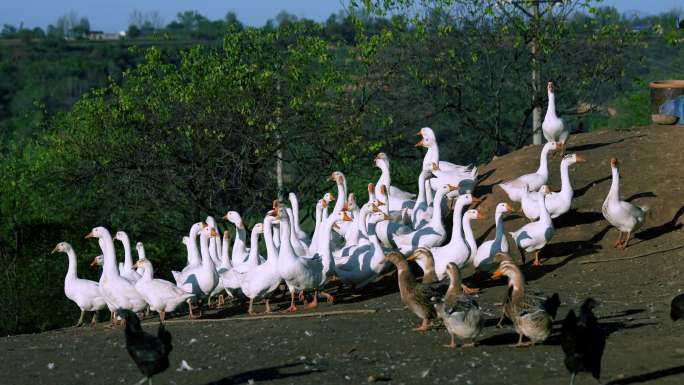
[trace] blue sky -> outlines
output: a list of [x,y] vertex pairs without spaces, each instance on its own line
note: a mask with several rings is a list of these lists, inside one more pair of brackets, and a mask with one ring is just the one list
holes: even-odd
[[[116,31],[127,28],[130,12],[134,9],[145,11],[158,11],[166,24],[174,19],[177,12],[185,10],[196,10],[211,19],[223,18],[227,11],[234,10],[237,14],[239,19],[244,23],[257,26],[262,25],[280,11],[285,10],[298,16],[310,18],[319,21],[325,20],[329,15],[341,9],[348,2],[344,0],[237,0],[230,1],[208,0],[183,1],[179,0],[7,0],[1,0],[0,5],[0,25],[7,23],[17,25],[23,21],[25,27],[44,27],[56,21],[58,17],[74,10],[81,16],[88,16],[92,29]],[[648,13],[656,13],[683,6],[683,0],[604,0],[604,4],[617,7],[621,11],[630,11],[635,10]]]

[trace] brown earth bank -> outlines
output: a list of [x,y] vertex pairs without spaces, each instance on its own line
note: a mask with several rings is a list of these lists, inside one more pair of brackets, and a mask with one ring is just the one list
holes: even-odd
[[[601,131],[571,136],[567,152],[582,154],[588,161],[572,167],[571,176],[576,193],[572,211],[554,221],[558,232],[541,256],[543,267],[531,267],[529,259],[523,269],[530,287],[548,294],[559,292],[562,302],[554,334],[545,344],[528,348],[512,348],[518,337],[510,324],[501,329],[493,327],[500,314],[498,305],[505,293],[505,281],[479,281],[484,290],[477,298],[487,316],[487,325],[477,347],[451,349],[441,346],[450,340],[442,326],[423,333],[411,331],[420,321],[401,305],[394,277],[388,277],[359,293],[332,288],[339,298],[335,305],[323,304],[316,310],[299,310],[310,317],[244,318],[246,306],[237,302],[222,310],[206,312],[201,320],[188,322],[181,318],[170,319],[167,328],[174,335],[170,369],[153,380],[157,384],[238,384],[257,383],[292,384],[358,384],[372,381],[399,384],[569,384],[558,339],[559,321],[589,295],[600,301],[596,314],[609,334],[603,362],[602,384],[684,384],[684,322],[674,323],[668,317],[670,299],[684,288],[681,260],[684,256],[682,175],[684,128],[659,126],[617,131]],[[102,326],[65,329],[38,334],[11,336],[0,339],[0,384],[133,384],[142,377],[124,350],[123,330]],[[494,184],[537,169],[539,146],[531,146],[493,160],[479,170],[483,178],[475,194],[486,199],[479,207],[488,218],[475,225],[479,241],[493,237],[493,209],[506,195]],[[625,251],[612,248],[617,234],[601,216],[601,205],[610,185],[610,157],[621,159],[621,197],[651,208],[645,224]],[[558,168],[560,156],[551,160],[551,188],[560,189]],[[527,220],[511,217],[505,223],[507,231],[515,230]],[[576,380],[577,385],[597,383],[585,373]],[[156,331],[156,317],[144,324],[147,330]],[[176,371],[183,359],[194,371]],[[288,307],[286,297],[277,301],[280,308]],[[31,299],[32,306],[40,306],[40,299]]]

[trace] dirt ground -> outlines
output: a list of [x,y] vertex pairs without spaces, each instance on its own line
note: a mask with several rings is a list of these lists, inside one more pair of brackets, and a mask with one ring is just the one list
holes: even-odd
[[[597,132],[572,136],[569,151],[584,155],[588,162],[573,166],[571,177],[577,195],[571,212],[554,221],[558,232],[542,254],[543,267],[523,266],[529,286],[548,294],[559,292],[562,302],[555,328],[570,308],[575,308],[589,295],[601,302],[596,312],[609,335],[603,361],[602,384],[684,384],[684,322],[672,323],[668,316],[670,299],[684,288],[681,260],[684,256],[682,175],[684,131],[683,127],[646,127],[632,130]],[[174,343],[170,370],[154,378],[154,384],[358,384],[371,382],[404,384],[569,384],[556,332],[545,344],[529,348],[510,347],[518,338],[510,324],[500,330],[494,327],[500,313],[496,304],[504,297],[505,281],[478,281],[484,289],[477,299],[489,318],[478,347],[451,349],[442,346],[450,341],[445,329],[438,327],[423,333],[411,331],[420,321],[402,307],[393,277],[388,277],[362,293],[338,292],[338,304],[323,304],[316,310],[301,310],[312,317],[251,319],[243,316],[245,307],[236,303],[220,311],[206,312],[201,320],[189,322],[179,317],[167,322]],[[0,384],[133,384],[142,377],[124,350],[123,330],[102,326],[65,329],[38,334],[1,337]],[[651,207],[645,225],[625,252],[612,248],[616,235],[601,216],[601,205],[610,185],[609,159],[615,155],[622,163],[621,196]],[[479,208],[488,217],[475,227],[480,242],[493,236],[493,208],[505,196],[496,183],[537,168],[539,148],[532,146],[494,160],[481,168],[482,181],[476,195],[486,198]],[[552,189],[559,190],[558,166],[560,158],[551,160]],[[521,217],[505,221],[509,232],[526,222]],[[584,373],[576,381],[577,385],[597,383]],[[195,370],[177,371],[181,360],[185,360]],[[144,325],[149,330],[156,331],[155,318]],[[283,298],[277,305],[283,309],[288,303]]]

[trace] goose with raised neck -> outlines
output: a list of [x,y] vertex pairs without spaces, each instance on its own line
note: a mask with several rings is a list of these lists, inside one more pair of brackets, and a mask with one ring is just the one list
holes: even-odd
[[430,168],[435,164],[437,165],[440,170],[447,172],[459,172],[464,175],[470,172],[473,166],[465,166],[457,165],[453,163],[445,161],[440,161],[438,144],[433,130],[429,127],[422,127],[416,135],[421,136],[421,140],[414,146],[427,148],[427,151],[423,159],[423,169]]
[[220,263],[220,240],[218,234],[218,228],[215,219],[211,216],[207,216],[206,221],[207,225],[217,230],[217,235],[210,237],[209,242],[209,253],[212,260],[217,267]]
[[541,186],[546,184],[548,180],[548,152],[557,150],[557,146],[556,142],[547,142],[543,147],[540,156],[539,166],[536,172],[523,175],[515,179],[498,184],[507,194],[510,200],[516,202],[520,202],[523,196],[526,191],[537,191]]
[[[278,271],[281,277],[286,281],[291,293],[291,303],[288,311],[297,311],[294,301],[295,291],[314,290],[314,298],[309,307],[314,307],[318,305],[317,292],[327,279],[334,271],[334,260],[330,248],[331,233],[334,222],[339,219],[350,221],[351,219],[345,211],[334,212],[323,222],[320,235],[318,252],[313,255],[300,256],[296,254],[290,240],[289,234],[291,230],[290,219],[285,206],[281,205],[276,208],[276,216],[280,221],[281,245],[278,255]],[[326,293],[320,292],[331,301],[333,297]]]
[[431,169],[424,169],[419,173],[418,184],[418,195],[411,211],[411,222],[414,230],[428,223],[430,216],[428,213],[429,203],[426,197],[426,182],[431,173]]
[[313,254],[317,251],[318,243],[318,237],[320,225],[322,221],[323,211],[325,207],[327,212],[327,202],[323,199],[319,199],[316,205],[315,210],[315,225],[313,234],[311,238],[311,242],[308,249],[309,254]]
[[141,278],[141,275],[133,269],[133,264],[131,252],[130,241],[128,235],[123,231],[118,231],[115,235],[114,239],[121,241],[123,246],[124,252],[124,258],[123,267],[120,272],[122,277],[127,279],[132,282],[136,282],[137,280]]
[[[149,305],[151,310],[156,311],[159,315],[161,324],[165,322],[165,316],[166,312],[173,312],[181,303],[187,303],[190,310],[193,308],[189,300],[194,297],[194,294],[185,292],[182,289],[168,281],[154,278],[154,270],[151,262],[146,257],[141,257],[135,264],[136,268],[142,268],[143,272],[142,278],[138,280],[135,285],[136,290],[141,294]],[[137,242],[136,247],[140,256],[145,256],[144,246],[141,242]]]
[[267,256],[266,262],[255,267],[245,274],[241,288],[244,294],[250,299],[249,314],[255,314],[253,303],[256,298],[265,298],[266,302],[266,309],[264,313],[271,313],[270,302],[269,295],[277,289],[282,279],[278,271],[278,253],[273,242],[273,226],[275,211],[270,211],[265,217],[263,223],[263,234],[266,246]]
[[489,273],[491,273],[498,267],[498,263],[495,260],[495,256],[499,253],[508,253],[508,242],[505,236],[504,221],[504,215],[514,211],[510,204],[502,202],[497,204],[495,211],[495,235],[494,239],[483,242],[478,248],[474,260],[474,265],[476,269]]
[[557,116],[554,89],[554,82],[548,81],[547,88],[548,104],[546,114],[542,124],[542,131],[545,138],[548,142],[557,142],[560,146],[563,155],[564,154],[566,142],[570,134],[569,128],[565,127],[563,120]]
[[[611,165],[611,172],[612,178],[610,190],[603,203],[602,208],[602,212],[607,221],[619,231],[618,239],[613,246],[624,250],[628,245],[632,233],[640,228],[643,224],[645,220],[645,215],[648,210],[648,206],[638,206],[626,201],[621,201],[619,195],[619,162],[617,158],[612,158],[610,163]],[[626,233],[626,240],[623,240],[623,233]]]
[[[574,192],[569,174],[569,169],[572,164],[586,162],[585,158],[579,155],[573,154],[569,154],[563,158],[560,165],[561,185],[561,190],[558,192],[551,192],[545,199],[545,203],[548,211],[552,219],[556,218],[570,210]],[[539,215],[538,205],[536,201],[539,195],[531,193],[527,193],[521,201],[523,212],[528,219],[533,220],[537,219]]]
[[97,311],[102,309],[107,305],[105,297],[101,293],[97,282],[90,280],[77,278],[77,256],[72,246],[66,242],[61,242],[52,250],[52,254],[59,252],[63,252],[67,254],[68,260],[68,267],[64,282],[64,292],[67,298],[76,304],[81,311],[79,319],[75,326],[79,327],[83,325],[84,316],[86,311],[94,312],[91,324],[95,325],[96,319]]
[[251,233],[249,257],[245,262],[237,266],[232,269],[221,274],[220,279],[226,290],[230,293],[231,290],[236,290],[241,289],[244,279],[247,273],[259,265],[258,244],[259,234],[263,233],[263,223],[257,223],[252,229]]
[[234,267],[245,262],[249,255],[246,245],[246,225],[238,212],[234,211],[230,211],[222,218],[232,223],[236,227],[235,234],[236,234],[231,255],[231,263]]
[[520,250],[522,251],[535,253],[534,266],[540,266],[539,254],[541,250],[551,239],[555,233],[555,229],[545,204],[545,197],[550,191],[545,184],[540,190],[541,195],[538,204],[540,212],[540,216],[538,221],[532,222],[525,225],[516,231],[510,233]]
[[381,194],[380,189],[383,184],[389,191],[389,200],[387,203],[389,211],[399,211],[406,207],[411,207],[413,204],[412,200],[415,199],[416,195],[402,190],[396,187],[391,184],[390,165],[388,156],[384,153],[378,153],[375,158],[375,166],[381,170],[381,174],[375,185],[375,195],[380,196]]
[[135,289],[134,285],[129,281],[119,275],[114,248],[113,240],[109,232],[106,228],[100,226],[93,229],[85,238],[97,238],[104,257],[103,266],[103,272],[99,284],[100,292],[105,298],[107,302],[112,304],[117,309],[123,308],[136,312],[142,311],[147,305],[143,297]]
[[209,297],[218,283],[218,274],[215,266],[209,254],[208,248],[209,240],[212,236],[216,236],[217,232],[214,228],[207,226],[200,231],[200,245],[201,263],[183,274],[181,289],[187,292],[195,294],[197,298],[201,299]]
[[288,194],[289,201],[290,201],[293,213],[293,225],[294,231],[298,239],[305,244],[307,249],[311,243],[311,239],[309,238],[308,234],[301,229],[300,224],[299,202],[297,196],[293,191]]

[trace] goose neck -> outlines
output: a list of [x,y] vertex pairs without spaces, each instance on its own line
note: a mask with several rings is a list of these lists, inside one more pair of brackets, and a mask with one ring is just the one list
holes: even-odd
[[197,245],[197,238],[199,231],[199,225],[193,225],[189,233],[188,245],[188,265],[196,265],[200,263],[199,252]]
[[65,280],[73,280],[77,278],[77,260],[75,251],[72,247],[68,247],[66,252],[68,259],[68,268]]
[[258,258],[258,240],[259,234],[255,226],[255,228],[252,229],[250,243],[250,250],[248,260],[251,264],[257,262]]
[[123,245],[124,253],[124,267],[125,271],[130,271],[132,268],[133,263],[132,262],[132,257],[131,252],[130,241],[127,235],[127,234],[124,233],[121,239]]
[[110,274],[114,274],[119,275],[119,273],[115,254],[113,241],[111,235],[103,231],[103,233],[98,242],[103,252],[104,259],[103,266],[103,273]]
[[263,233],[266,246],[267,254],[267,259],[266,263],[276,263],[278,256],[275,245],[273,241],[273,234],[272,221],[269,216],[263,221],[264,229]]
[[569,175],[570,162],[566,160],[561,162],[560,172],[561,176],[561,189],[560,194],[564,196],[568,196],[572,197],[573,189]]
[[539,209],[539,221],[546,224],[551,224],[552,222],[550,215],[546,207],[545,201],[546,199],[546,195],[540,192],[538,201],[537,201]]
[[463,220],[463,232],[465,239],[465,241],[469,249],[469,260],[473,259],[476,253],[476,249],[477,247],[472,228],[470,219]]
[[333,213],[335,213],[341,211],[344,205],[347,200],[347,194],[346,183],[337,183],[338,193],[338,198],[333,209]]
[[463,227],[464,223],[462,218],[463,212],[464,204],[460,202],[457,202],[454,208],[453,217],[452,233],[450,243],[449,241],[450,246],[462,245],[465,243],[463,237]]
[[430,226],[434,229],[442,229],[443,231],[443,226],[441,212],[442,212],[441,208],[444,198],[446,191],[442,188],[437,192],[435,196],[433,213],[432,217],[430,221]]
[[550,118],[554,118],[558,115],[556,115],[555,95],[553,92],[549,91],[548,92],[548,105],[546,115],[546,117]]
[[545,145],[542,150],[541,153],[539,167],[536,173],[542,175],[545,179],[548,178],[548,154],[551,149],[551,147],[547,145]]
[[611,185],[607,198],[611,200],[615,200],[615,201],[619,200],[619,171],[617,167],[612,167],[611,170],[612,176]]

